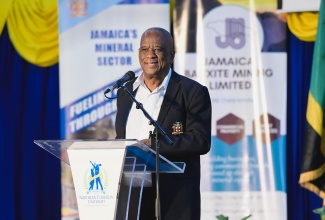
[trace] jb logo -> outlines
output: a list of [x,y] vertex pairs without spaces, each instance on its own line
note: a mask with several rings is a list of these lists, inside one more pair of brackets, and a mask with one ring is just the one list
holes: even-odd
[[215,40],[216,40],[216,44],[221,48],[225,48],[229,46],[235,49],[240,49],[244,46],[246,41],[245,38],[245,24],[244,19],[240,18],[239,19],[231,18],[227,18],[225,22],[225,39],[226,40],[222,41],[220,36],[217,36]]

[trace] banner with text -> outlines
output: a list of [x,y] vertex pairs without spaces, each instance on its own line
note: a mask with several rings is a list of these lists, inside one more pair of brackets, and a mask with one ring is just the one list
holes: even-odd
[[[59,0],[59,23],[60,75],[60,108],[61,138],[66,139],[96,139],[115,138],[115,126],[116,100],[104,98],[104,91],[127,72],[131,70],[137,74],[141,71],[138,59],[138,50],[142,33],[148,28],[158,26],[170,30],[170,15],[169,0],[98,0],[94,1],[84,0]],[[64,219],[75,219],[78,215],[75,193],[70,168],[66,165],[62,165],[62,214]],[[114,90],[110,95],[114,98],[116,94]]]
[[179,73],[194,79],[207,86],[210,92],[213,110],[212,119],[212,147],[210,153],[201,157],[201,218],[207,220],[214,220],[219,215],[224,215],[232,219],[241,219],[251,214],[251,219],[262,220],[286,219],[286,132],[286,89],[287,77],[286,30],[286,25],[275,14],[276,4],[263,4],[252,6],[250,0],[237,6],[236,1],[199,1],[190,5],[180,1],[175,1],[174,30],[176,53],[174,68]]

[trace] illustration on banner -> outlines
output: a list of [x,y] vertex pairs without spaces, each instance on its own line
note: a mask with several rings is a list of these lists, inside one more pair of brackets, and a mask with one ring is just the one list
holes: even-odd
[[70,1],[68,5],[69,8],[71,13],[70,14],[71,17],[83,17],[87,16],[88,3],[87,0],[70,0]]

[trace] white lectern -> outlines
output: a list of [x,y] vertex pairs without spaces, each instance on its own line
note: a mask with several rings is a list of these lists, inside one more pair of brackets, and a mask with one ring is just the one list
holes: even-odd
[[[75,188],[80,220],[95,220],[138,220],[140,215],[141,196],[143,187],[151,184],[151,179],[147,175],[156,171],[156,155],[154,151],[146,145],[139,141],[134,139],[124,139],[122,140],[114,139],[104,140],[35,140],[34,143],[71,166],[72,175]],[[160,155],[159,158],[159,167],[161,173],[183,173],[186,165],[182,162],[172,162]]]

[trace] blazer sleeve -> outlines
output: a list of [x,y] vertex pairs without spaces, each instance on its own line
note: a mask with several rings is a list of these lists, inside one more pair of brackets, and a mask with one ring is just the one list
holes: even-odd
[[[164,121],[162,127],[175,144],[171,145],[161,136],[160,145],[160,153],[165,156],[170,157],[185,157],[201,155],[209,152],[211,144],[211,119],[212,109],[210,96],[208,90],[205,86],[195,84],[189,87],[181,87]],[[176,122],[181,122],[183,126],[183,133],[178,135],[171,134],[173,133],[172,125]]]

